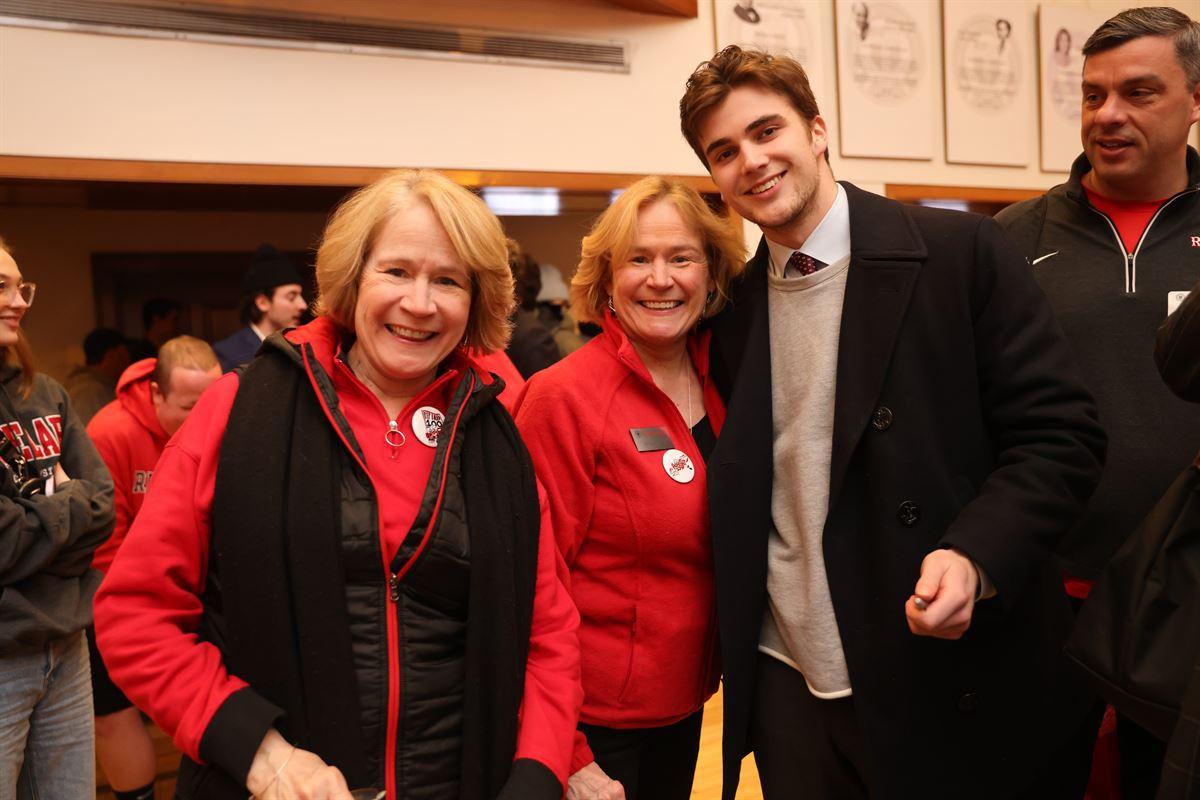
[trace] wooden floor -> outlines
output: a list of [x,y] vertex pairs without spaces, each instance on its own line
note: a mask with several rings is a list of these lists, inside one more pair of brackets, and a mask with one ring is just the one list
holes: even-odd
[[[722,717],[721,695],[719,691],[706,705],[702,727],[700,751],[691,800],[719,800],[721,793],[721,739]],[[763,800],[752,755],[748,756],[743,762],[737,800]]]
[[[691,800],[719,800],[721,787],[721,760],[720,749],[722,714],[720,693],[706,705],[702,729],[700,752]],[[179,760],[179,755],[169,740],[155,726],[150,726],[158,758],[158,781],[156,787],[156,800],[169,800],[173,795]],[[737,800],[762,800],[752,756],[744,760]],[[112,800],[113,796],[108,789],[107,782],[98,765],[97,770],[98,789],[97,794],[98,800]]]

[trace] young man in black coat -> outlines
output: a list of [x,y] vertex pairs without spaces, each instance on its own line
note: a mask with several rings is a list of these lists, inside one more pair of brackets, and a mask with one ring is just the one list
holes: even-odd
[[1048,558],[1100,478],[1105,440],[1092,402],[1044,297],[994,221],[979,216],[906,206],[834,181],[827,159],[828,136],[803,70],[795,61],[730,47],[696,69],[681,103],[682,128],[728,204],[766,234],[725,312],[714,319],[713,373],[730,407],[709,477],[725,687],[725,798],[734,797],[741,758],[753,749],[767,799],[794,797],[800,785],[815,798],[990,798],[1082,796],[1087,770],[1060,752],[1081,724],[1086,704],[1060,654],[1072,620],[1060,579]]

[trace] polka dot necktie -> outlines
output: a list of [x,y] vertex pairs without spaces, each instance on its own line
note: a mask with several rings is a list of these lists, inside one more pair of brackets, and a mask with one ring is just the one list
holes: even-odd
[[809,255],[797,250],[793,252],[788,261],[785,268],[784,273],[785,278],[809,276],[827,265],[823,262],[816,259]]

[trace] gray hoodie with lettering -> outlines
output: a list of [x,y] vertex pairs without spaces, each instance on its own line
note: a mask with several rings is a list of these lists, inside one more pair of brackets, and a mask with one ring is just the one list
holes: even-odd
[[55,465],[60,463],[70,480],[54,487],[53,493],[24,498],[0,497],[0,656],[36,650],[47,642],[72,635],[91,623],[93,595],[102,576],[90,567],[94,550],[111,534],[114,519],[112,482],[107,469],[73,410],[66,389],[45,375],[37,374],[29,397],[21,397],[19,368],[6,364],[0,374],[0,433],[21,451],[31,470],[42,480],[52,479]]

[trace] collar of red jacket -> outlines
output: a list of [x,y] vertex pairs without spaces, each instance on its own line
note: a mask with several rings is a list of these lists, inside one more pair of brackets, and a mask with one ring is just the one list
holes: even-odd
[[[646,380],[653,382],[651,375],[625,332],[621,323],[615,314],[606,309],[603,324],[604,336],[600,338],[605,341],[615,354],[617,358]],[[702,386],[707,385],[709,364],[709,342],[712,332],[708,330],[700,331],[694,328],[688,335],[686,345],[693,365]]]

